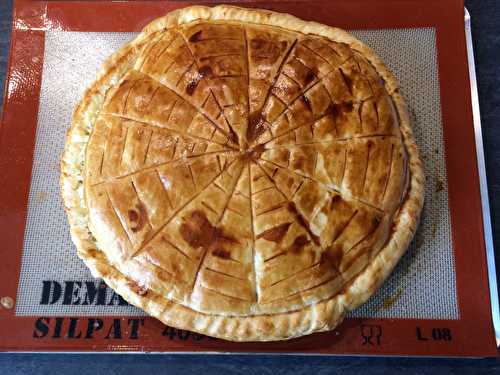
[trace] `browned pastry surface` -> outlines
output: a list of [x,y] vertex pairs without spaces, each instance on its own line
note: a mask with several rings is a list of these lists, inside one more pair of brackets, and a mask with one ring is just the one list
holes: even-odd
[[348,311],[366,300],[386,277],[404,251],[416,228],[423,198],[423,173],[397,82],[371,50],[342,30],[305,22],[284,14],[225,6],[183,8],[153,22],[138,37],[111,57],[75,112],[62,163],[62,192],[78,253],[96,276],[100,276],[127,299],[167,324],[233,340],[277,340],[334,328]]

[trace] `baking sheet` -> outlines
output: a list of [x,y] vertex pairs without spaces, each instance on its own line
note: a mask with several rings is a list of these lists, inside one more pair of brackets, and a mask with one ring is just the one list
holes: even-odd
[[[463,5],[460,0],[385,2],[383,14],[379,12],[380,4],[365,0],[354,0],[348,3],[317,1],[244,1],[248,5],[269,8],[353,30],[377,50],[400,79],[405,94],[412,109],[418,129],[417,140],[439,147],[445,152],[424,150],[430,161],[426,160],[426,167],[437,167],[431,174],[426,198],[434,207],[424,209],[424,223],[414,244],[379,294],[332,332],[279,343],[229,343],[166,327],[154,319],[137,315],[138,311],[127,306],[103,284],[93,281],[80,263],[69,258],[72,254],[66,233],[53,223],[60,219],[53,215],[43,215],[43,206],[56,192],[41,172],[34,190],[39,160],[35,156],[32,170],[32,151],[38,152],[48,143],[61,150],[63,145],[55,140],[62,132],[68,114],[54,103],[44,102],[44,95],[71,107],[84,88],[81,80],[70,82],[56,71],[60,68],[69,69],[73,75],[89,74],[85,78],[89,83],[107,52],[97,46],[102,59],[97,62],[67,41],[67,49],[51,57],[49,45],[61,41],[61,35],[77,34],[81,37],[90,32],[105,46],[111,31],[119,36],[115,48],[127,38],[115,31],[138,31],[148,20],[187,3],[142,1],[138,2],[87,2],[18,0],[15,7],[12,52],[6,87],[6,98],[0,143],[0,171],[7,181],[16,181],[0,187],[0,214],[0,224],[5,250],[0,289],[0,350],[16,350],[210,352],[242,352],[330,354],[451,355],[497,355],[493,338],[484,246],[491,246],[491,237],[483,236],[488,217],[482,215],[479,179],[476,173],[484,170],[484,164],[475,162],[474,137],[463,25]],[[399,49],[379,50],[374,32],[399,33]],[[42,286],[21,288],[17,282],[23,274],[42,282]],[[49,156],[38,169],[47,174],[58,173]],[[35,239],[42,233],[51,233],[52,237],[44,249]],[[25,233],[35,213],[40,230]],[[422,251],[423,245],[440,250],[438,257],[426,260],[425,256],[438,250]],[[429,89],[412,99],[412,84]],[[52,266],[43,268],[44,254],[54,255]],[[422,77],[405,81],[398,69]],[[426,274],[424,284],[414,283],[416,273]],[[41,306],[46,310],[36,314],[21,310]],[[57,61],[64,54],[74,65],[65,65]],[[435,240],[444,241],[449,235],[447,246],[434,246]],[[53,71],[52,79],[46,79],[49,66]],[[403,67],[396,64],[413,55]],[[426,305],[427,298],[433,298],[435,306]],[[67,260],[76,268],[68,271]],[[76,278],[60,277],[65,272]],[[93,313],[83,311],[93,306]],[[36,267],[27,269],[31,261]]]
[[480,183],[481,196],[486,253],[487,257],[488,278],[493,326],[495,333],[497,347],[500,347],[500,312],[495,260],[495,255],[493,245],[492,230],[486,173],[481,123],[474,57],[471,27],[471,16],[465,7],[465,31],[467,47],[467,53],[471,91],[474,129],[475,133],[476,149],[478,167]]

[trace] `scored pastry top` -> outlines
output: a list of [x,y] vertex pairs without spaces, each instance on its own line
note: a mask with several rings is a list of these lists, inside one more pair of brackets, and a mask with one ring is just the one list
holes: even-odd
[[89,141],[86,153],[85,189],[92,231],[106,254],[129,277],[142,286],[201,312],[234,315],[266,314],[294,310],[339,293],[351,279],[365,267],[389,238],[393,216],[403,197],[406,181],[406,157],[393,104],[380,76],[365,58],[346,44],[271,27],[223,22],[196,22],[155,33],[141,51],[134,66],[108,94]]
[[91,270],[127,300],[169,325],[238,341],[284,339],[334,328],[347,312],[366,300],[391,272],[415,232],[423,202],[423,172],[404,103],[394,78],[374,52],[345,31],[301,20],[286,14],[227,6],[208,7],[194,6],[174,11],[148,25],[139,36],[110,57],[76,109],[61,163],[61,188],[73,238],[80,256]]

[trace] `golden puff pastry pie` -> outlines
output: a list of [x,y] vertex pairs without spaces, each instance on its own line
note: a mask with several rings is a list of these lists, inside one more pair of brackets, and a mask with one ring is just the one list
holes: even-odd
[[345,31],[274,12],[226,6],[207,7],[195,6],[174,11],[150,23],[137,37],[109,58],[75,111],[61,163],[61,189],[77,253],[93,273],[129,301],[166,324],[234,341],[265,341],[286,339],[335,328],[347,313],[368,299],[387,277],[407,247],[415,231],[423,202],[424,175],[404,102],[395,79],[375,53]]

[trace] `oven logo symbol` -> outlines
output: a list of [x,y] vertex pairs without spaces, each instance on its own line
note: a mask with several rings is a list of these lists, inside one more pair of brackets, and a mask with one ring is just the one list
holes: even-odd
[[382,329],[380,325],[378,325],[362,324],[360,328],[361,328],[361,336],[363,340],[362,345],[380,346],[381,343]]

